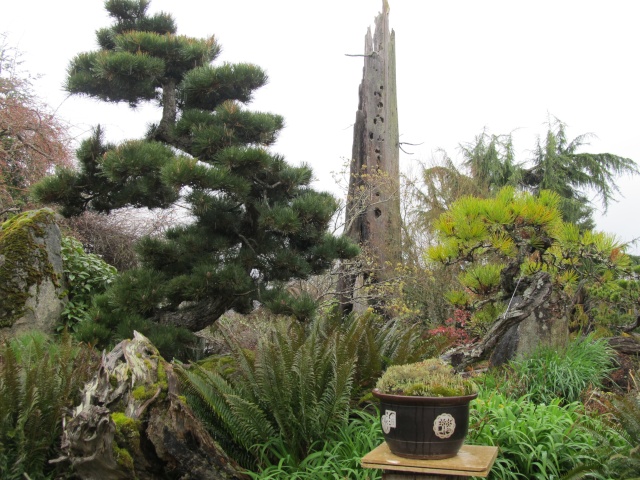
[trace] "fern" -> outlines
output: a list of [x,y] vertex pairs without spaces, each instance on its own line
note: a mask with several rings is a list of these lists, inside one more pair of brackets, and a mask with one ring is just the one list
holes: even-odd
[[22,335],[0,346],[0,479],[46,478],[56,473],[47,461],[60,455],[57,451],[63,413],[76,399],[81,387],[90,374],[95,360],[91,350],[74,345],[68,337],[64,337],[58,344],[42,333],[34,332]]
[[[334,433],[347,425],[351,407],[372,385],[388,365],[398,362],[416,361],[428,352],[417,327],[398,322],[386,322],[371,313],[361,316],[344,319],[337,317],[320,318],[306,326],[288,319],[277,322],[260,338],[255,351],[244,350],[229,332],[221,331],[233,358],[233,372],[225,371],[220,367],[211,372],[199,366],[178,366],[177,370],[182,381],[190,404],[224,448],[238,457],[243,465],[250,468],[263,465],[285,456],[294,464],[300,462]],[[224,368],[229,367],[227,363],[207,361],[208,364],[224,363]]]

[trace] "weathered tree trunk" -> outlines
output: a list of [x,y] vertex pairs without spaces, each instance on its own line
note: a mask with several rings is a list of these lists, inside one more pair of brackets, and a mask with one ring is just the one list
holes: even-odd
[[153,321],[164,325],[168,325],[185,328],[193,332],[199,331],[212,324],[230,308],[227,299],[214,299],[195,302],[191,305],[186,306],[175,311],[160,310],[154,314]]
[[57,461],[69,461],[80,478],[88,480],[112,480],[136,478],[140,480],[183,479],[223,480],[247,478],[236,465],[218,446],[178,395],[177,380],[171,365],[162,359],[153,345],[143,336],[135,332],[134,339],[121,342],[108,355],[104,355],[98,374],[84,386],[82,403],[75,410],[71,419],[67,421],[63,432],[62,449],[66,456]]
[[443,357],[448,361],[460,370],[489,356],[491,365],[500,365],[512,359],[524,357],[530,354],[541,345],[564,346],[568,339],[568,321],[563,302],[554,291],[549,274],[545,272],[537,272],[531,279],[530,283],[521,296],[515,299],[506,313],[496,320],[484,337],[476,343],[455,348],[447,352]]
[[[372,281],[383,280],[391,276],[390,272],[400,260],[401,248],[401,224],[399,190],[399,135],[396,91],[395,36],[393,31],[389,32],[389,4],[383,0],[383,11],[375,18],[375,32],[373,37],[369,28],[365,37],[363,80],[359,88],[359,103],[355,124],[349,187],[345,220],[345,233],[375,256],[376,271],[358,273],[364,277],[373,276]],[[345,310],[353,309],[354,286],[357,282],[357,275],[345,273],[340,280]]]

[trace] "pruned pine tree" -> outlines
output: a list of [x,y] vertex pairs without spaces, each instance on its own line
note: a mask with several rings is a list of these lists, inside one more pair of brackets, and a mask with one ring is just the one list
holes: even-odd
[[467,331],[474,340],[470,346],[463,346],[456,353],[461,354],[463,367],[490,354],[492,363],[499,364],[516,356],[529,354],[539,345],[561,346],[568,339],[569,321],[575,317],[584,285],[608,286],[619,278],[630,278],[630,260],[614,236],[599,232],[580,231],[577,225],[562,221],[560,206],[563,197],[554,192],[543,189],[537,196],[527,192],[519,192],[512,187],[505,187],[492,198],[462,197],[434,222],[434,228],[440,242],[427,250],[428,258],[453,268],[458,274],[458,285],[446,295],[451,304],[468,314]]
[[[199,39],[178,35],[173,18],[166,13],[148,14],[148,0],[108,0],[104,5],[115,23],[97,32],[99,50],[80,54],[71,61],[66,87],[69,92],[109,102],[126,102],[132,106],[148,101],[162,107],[161,121],[150,127],[145,138],[126,141],[118,146],[104,142],[101,128],[78,149],[79,171],[64,170],[39,185],[35,194],[43,201],[60,203],[65,216],[78,215],[86,209],[105,212],[124,207],[168,208],[179,202],[191,214],[189,223],[169,229],[164,238],[146,238],[139,246],[142,267],[125,275],[99,303],[120,317],[129,315],[130,326],[144,318],[194,331],[213,323],[226,309],[250,310],[254,300],[286,302],[278,286],[292,278],[306,278],[329,267],[334,259],[354,256],[358,250],[350,241],[327,234],[327,226],[338,205],[330,194],[311,189],[312,172],[309,166],[290,166],[281,156],[268,152],[283,125],[282,116],[246,110],[243,106],[251,101],[253,92],[268,81],[265,72],[253,64],[212,64],[221,50],[214,38]],[[106,323],[105,308],[97,318]]]

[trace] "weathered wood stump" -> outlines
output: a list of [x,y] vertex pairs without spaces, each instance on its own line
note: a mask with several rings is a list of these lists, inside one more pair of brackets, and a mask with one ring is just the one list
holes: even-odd
[[178,394],[178,383],[171,364],[165,361],[147,338],[134,331],[134,339],[120,342],[109,354],[104,354],[99,370],[95,377],[84,386],[82,403],[75,408],[72,418],[66,422],[63,433],[62,448],[66,456],[57,461],[68,460],[79,477],[88,480],[112,480],[136,478],[140,480],[177,479],[227,480],[247,478],[236,464],[222,451],[194,415],[190,408]]

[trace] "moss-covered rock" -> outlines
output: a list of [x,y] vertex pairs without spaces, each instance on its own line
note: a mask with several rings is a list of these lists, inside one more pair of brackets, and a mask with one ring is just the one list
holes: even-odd
[[52,332],[64,306],[63,274],[61,253],[61,234],[55,220],[55,213],[49,209],[41,209],[20,214],[4,222],[0,228],[0,301],[0,339],[12,336],[21,331],[35,329]]

